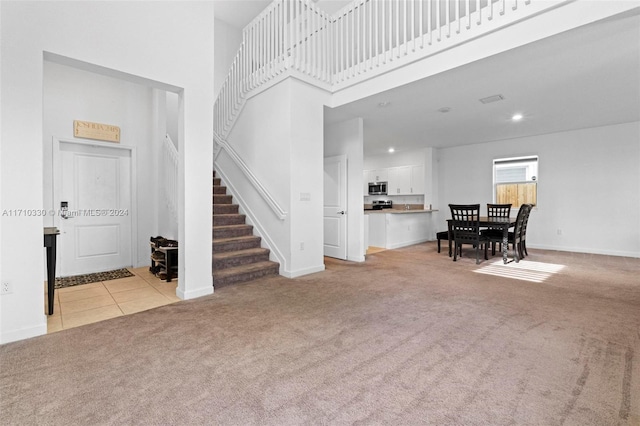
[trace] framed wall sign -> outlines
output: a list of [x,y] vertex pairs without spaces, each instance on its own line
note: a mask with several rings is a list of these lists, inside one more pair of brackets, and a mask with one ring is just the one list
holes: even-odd
[[120,142],[120,128],[117,126],[111,125],[78,120],[74,120],[74,137],[106,141],[118,143]]

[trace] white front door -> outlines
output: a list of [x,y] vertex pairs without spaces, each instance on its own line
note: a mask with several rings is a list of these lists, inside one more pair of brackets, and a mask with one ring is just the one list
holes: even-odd
[[106,144],[55,140],[54,145],[54,207],[58,212],[56,223],[61,232],[58,238],[58,276],[66,276],[105,271],[132,266],[131,201],[132,152],[130,148],[109,146]]
[[346,260],[347,256],[347,213],[346,209],[347,203],[347,161],[346,156],[329,157],[324,159],[324,255],[327,256]]

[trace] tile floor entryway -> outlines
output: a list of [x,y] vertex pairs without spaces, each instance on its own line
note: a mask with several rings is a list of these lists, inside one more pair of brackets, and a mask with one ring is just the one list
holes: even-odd
[[[170,283],[158,278],[149,271],[149,266],[138,268],[126,268],[135,275],[130,277],[64,288],[55,290],[53,315],[48,315],[47,333],[50,333],[112,318],[142,311],[176,302],[180,300],[175,293],[178,281],[174,278]],[[45,314],[47,308],[46,283],[45,281]]]
[[369,246],[367,249],[366,254],[372,254],[384,251],[387,250],[384,248],[372,246]]

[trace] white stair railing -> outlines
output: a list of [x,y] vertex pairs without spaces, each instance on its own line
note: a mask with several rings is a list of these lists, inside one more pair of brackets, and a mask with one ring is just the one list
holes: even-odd
[[318,81],[327,83],[331,82],[330,50],[329,46],[330,32],[330,16],[305,0],[275,0],[243,30],[241,46],[233,61],[229,72],[222,86],[214,107],[214,130],[218,136],[224,139],[233,125],[234,119],[243,105],[248,93],[259,88],[283,74],[287,70],[294,70]]
[[232,147],[225,141],[214,136],[214,145],[216,148],[214,151],[214,162],[223,151],[226,152],[237,168],[243,173],[245,177],[279,220],[284,220],[288,214],[280,205],[272,194],[261,184],[259,180],[252,172]]
[[360,75],[381,66],[398,60],[406,56],[418,54],[421,50],[428,49],[433,45],[493,19],[498,15],[504,15],[508,10],[512,12],[518,9],[519,5],[527,5],[532,0],[366,0],[359,0],[343,9],[332,18],[332,29],[335,42],[334,49],[332,85],[356,78]]
[[167,133],[162,143],[161,156],[162,170],[161,174],[163,186],[163,193],[165,205],[172,216],[177,223],[178,217],[178,158],[179,160],[178,152],[173,142]]

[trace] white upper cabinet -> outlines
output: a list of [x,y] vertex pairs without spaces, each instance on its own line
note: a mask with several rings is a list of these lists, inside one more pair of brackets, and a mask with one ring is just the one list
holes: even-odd
[[415,165],[411,167],[411,194],[425,194],[425,182],[424,165]]
[[367,171],[369,172],[368,178],[369,178],[368,182],[384,182],[388,181],[388,170],[390,169],[382,168],[384,169],[379,169],[371,170]]
[[411,189],[411,166],[404,166],[400,167],[394,167],[389,169],[388,195],[400,195],[409,194]]
[[424,194],[424,165],[414,165],[412,166],[407,166],[389,168],[388,195],[420,195]]

